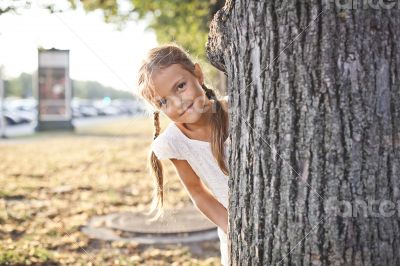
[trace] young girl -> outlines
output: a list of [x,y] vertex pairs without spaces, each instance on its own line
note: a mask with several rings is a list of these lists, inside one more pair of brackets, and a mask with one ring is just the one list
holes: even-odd
[[[155,187],[152,207],[150,213],[157,210],[156,219],[162,214],[163,200],[163,169],[160,160],[169,159],[175,167],[181,181],[195,206],[214,223],[216,224],[220,243],[222,265],[228,265],[227,240],[228,216],[228,170],[227,166],[228,132],[228,98],[218,99],[213,90],[206,87],[202,71],[198,63],[193,63],[189,56],[182,48],[175,44],[168,44],[151,49],[141,66],[138,75],[138,87],[140,95],[154,108],[154,119],[155,131],[154,140],[151,146],[150,161],[151,169],[155,179]],[[160,135],[159,111],[163,112],[171,121],[164,131]]]

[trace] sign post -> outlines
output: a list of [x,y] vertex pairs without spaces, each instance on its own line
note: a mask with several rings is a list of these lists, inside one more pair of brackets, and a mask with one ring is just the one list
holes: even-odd
[[64,50],[52,49],[48,50],[38,49],[38,56],[37,93],[38,105],[38,121],[36,131],[61,130],[74,130],[72,123],[71,99],[72,95],[71,82],[69,75],[69,50]]

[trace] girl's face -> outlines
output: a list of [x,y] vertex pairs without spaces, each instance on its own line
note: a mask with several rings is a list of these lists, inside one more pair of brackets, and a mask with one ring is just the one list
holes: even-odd
[[194,123],[200,119],[207,110],[207,106],[210,106],[210,102],[205,93],[201,85],[203,82],[203,76],[200,66],[196,62],[195,67],[195,75],[186,70],[179,64],[174,64],[164,69],[158,71],[153,74],[153,82],[155,86],[155,89],[159,97],[156,98],[156,104],[160,109],[164,113],[173,121],[179,123]]

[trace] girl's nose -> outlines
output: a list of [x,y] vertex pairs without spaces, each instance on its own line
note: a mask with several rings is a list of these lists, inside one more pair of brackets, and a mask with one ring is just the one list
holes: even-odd
[[184,99],[181,97],[177,95],[172,95],[169,100],[171,104],[170,107],[171,108],[177,112],[180,113],[184,107]]

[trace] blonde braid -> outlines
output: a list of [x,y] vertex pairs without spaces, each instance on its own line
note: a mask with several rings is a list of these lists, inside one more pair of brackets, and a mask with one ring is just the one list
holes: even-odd
[[[153,198],[150,210],[145,214],[149,215],[156,210],[158,211],[153,218],[149,219],[150,222],[156,220],[162,216],[164,212],[162,208],[164,204],[163,177],[163,167],[161,161],[157,157],[153,151],[151,151],[150,158],[150,164],[151,174],[153,177],[154,190],[153,193]],[[159,136],[160,130],[159,111],[156,111],[153,113],[154,117],[154,126],[155,130],[153,139],[155,139]]]
[[154,135],[153,139],[156,139],[160,133],[160,128],[159,115],[159,111],[155,111],[153,112],[154,118],[154,126],[155,132],[154,130]]

